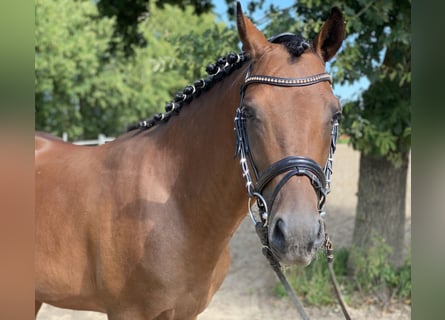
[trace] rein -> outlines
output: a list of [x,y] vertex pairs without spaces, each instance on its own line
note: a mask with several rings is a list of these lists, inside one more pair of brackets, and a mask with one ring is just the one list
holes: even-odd
[[[260,75],[251,75],[252,64],[250,64],[240,94],[240,105],[236,111],[234,122],[234,128],[236,139],[236,151],[235,156],[239,156],[242,174],[246,182],[246,188],[248,196],[248,208],[250,216],[263,246],[262,251],[280,280],[303,320],[309,319],[303,307],[282,271],[280,264],[269,246],[268,235],[269,214],[273,206],[276,197],[281,189],[292,176],[305,176],[309,179],[318,199],[318,209],[321,216],[325,215],[324,209],[326,197],[330,190],[330,178],[332,171],[333,155],[335,151],[338,134],[338,120],[335,118],[331,136],[330,152],[324,170],[312,159],[300,156],[289,156],[272,164],[260,175],[254,161],[253,155],[250,151],[247,134],[246,125],[247,120],[243,104],[246,88],[252,83],[289,87],[298,87],[311,85],[325,81],[332,82],[331,76],[327,73],[323,73],[303,78],[285,78]],[[326,232],[324,246],[325,246],[330,276],[334,287],[337,299],[342,309],[345,319],[351,320],[340,292],[333,269],[333,246]],[[285,174],[274,190],[269,205],[262,194],[265,188],[272,180],[281,174]],[[256,199],[260,214],[260,220],[256,219],[252,209],[251,199]],[[249,164],[253,171],[256,179],[255,185],[250,174]]]

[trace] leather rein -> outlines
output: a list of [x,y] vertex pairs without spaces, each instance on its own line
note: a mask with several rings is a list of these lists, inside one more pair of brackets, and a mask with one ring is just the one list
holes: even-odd
[[[246,88],[253,83],[286,87],[296,87],[307,86],[326,81],[332,83],[331,75],[324,73],[302,78],[285,78],[262,75],[251,75],[252,64],[250,64],[240,93],[240,104],[236,112],[234,123],[234,128],[236,140],[236,149],[235,156],[239,156],[242,174],[246,182],[246,188],[248,196],[248,208],[250,216],[263,246],[262,252],[268,260],[293,302],[303,320],[309,319],[303,307],[283,273],[279,262],[273,253],[269,245],[268,234],[269,213],[271,212],[275,199],[281,189],[292,176],[306,176],[317,194],[319,214],[323,217],[325,213],[324,209],[326,197],[330,190],[330,177],[332,173],[332,164],[338,136],[338,120],[335,118],[331,135],[331,140],[329,156],[324,169],[311,158],[299,156],[289,156],[272,164],[260,175],[249,147],[246,125],[247,119],[243,104]],[[327,233],[325,233],[325,245],[328,263],[328,268],[338,301],[342,309],[345,319],[351,320],[341,295],[332,267],[333,257],[333,247]],[[284,175],[274,190],[269,204],[263,196],[263,191],[272,180],[282,174]],[[252,210],[252,199],[256,200],[260,215],[260,219],[256,218]],[[250,172],[249,166],[253,170],[256,181],[255,185]]]

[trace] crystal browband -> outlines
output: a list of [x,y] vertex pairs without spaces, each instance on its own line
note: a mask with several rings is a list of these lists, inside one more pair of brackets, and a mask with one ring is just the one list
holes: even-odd
[[305,86],[314,84],[319,82],[326,81],[332,83],[332,79],[329,73],[321,73],[316,75],[306,77],[298,78],[285,78],[269,76],[261,75],[257,75],[249,76],[246,80],[245,78],[244,86],[247,86],[248,84],[255,83],[271,84],[272,85],[288,87],[297,86]]

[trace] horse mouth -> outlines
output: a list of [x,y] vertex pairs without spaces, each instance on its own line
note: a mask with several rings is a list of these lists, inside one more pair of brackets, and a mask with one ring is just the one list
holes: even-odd
[[271,251],[280,263],[284,265],[296,265],[306,267],[311,263],[315,256],[318,250],[322,247],[322,243],[318,241],[314,242],[299,242],[295,239],[291,239],[294,241],[286,241],[285,244],[274,241],[269,242]]
[[301,234],[287,232],[283,225],[282,221],[278,220],[272,227],[269,232],[269,245],[272,252],[279,262],[285,265],[295,265],[306,266],[310,264],[316,253],[323,245],[323,236],[324,230],[322,225],[317,225],[317,230],[310,234],[304,232]]
[[272,252],[277,259],[281,264],[290,266],[293,265],[297,265],[305,267],[309,265],[312,261],[315,255],[318,248],[313,247],[311,250],[307,250],[305,246],[294,245],[286,247],[285,250],[278,249],[271,245],[270,247]]

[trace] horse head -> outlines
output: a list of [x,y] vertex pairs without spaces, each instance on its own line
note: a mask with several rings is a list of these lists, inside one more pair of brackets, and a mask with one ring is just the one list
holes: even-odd
[[317,249],[321,247],[325,239],[324,223],[320,215],[326,193],[326,175],[323,169],[328,161],[331,148],[333,127],[337,122],[341,109],[339,101],[333,94],[330,77],[325,71],[325,63],[335,55],[340,47],[345,35],[344,17],[338,8],[333,8],[315,39],[310,43],[298,36],[286,33],[268,40],[242,12],[238,2],[237,25],[244,52],[249,58],[250,64],[242,90],[239,118],[243,120],[239,130],[244,132],[246,142],[242,148],[250,161],[250,167],[255,173],[257,179],[254,191],[249,191],[251,196],[260,197],[259,205],[268,209],[262,223],[268,226],[267,236],[269,245],[275,256],[283,263],[306,265],[310,263]]

